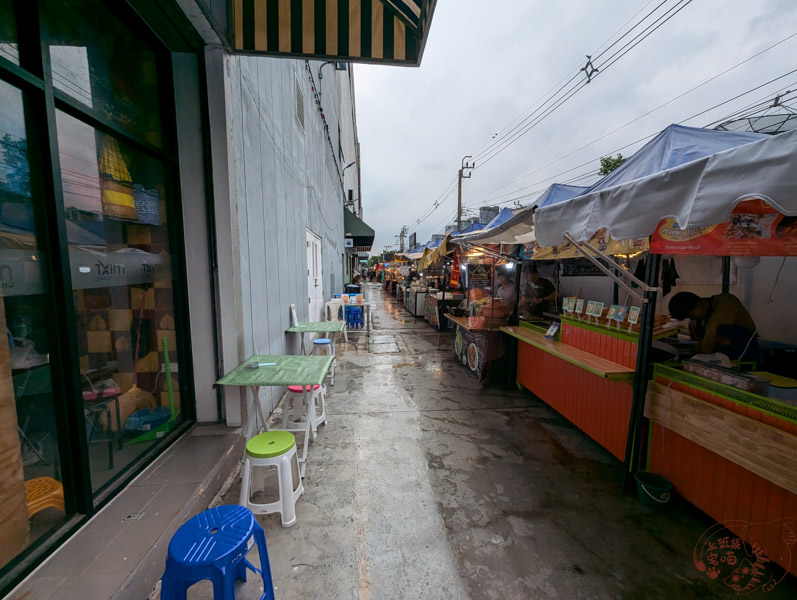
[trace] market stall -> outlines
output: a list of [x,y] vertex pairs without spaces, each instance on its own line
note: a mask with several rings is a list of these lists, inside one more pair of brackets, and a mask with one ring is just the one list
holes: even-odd
[[454,352],[458,360],[478,376],[485,383],[503,367],[498,360],[505,354],[500,328],[505,325],[512,310],[514,299],[514,284],[510,284],[509,276],[516,263],[498,258],[493,249],[466,248],[458,252],[459,274],[465,296],[458,307],[452,307],[445,316],[455,327]]
[[[634,362],[622,342],[596,341],[594,331],[585,334],[592,351],[634,367],[633,388],[620,394],[623,414],[608,423],[609,430],[620,427],[628,433],[624,450],[627,483],[642,464],[670,479],[675,491],[740,537],[749,539],[751,523],[755,525],[758,550],[751,556],[766,562],[766,557],[795,573],[793,536],[787,536],[783,524],[797,518],[797,478],[792,467],[797,459],[797,416],[791,387],[797,383],[761,360],[760,354],[751,359],[750,346],[758,344],[758,336],[773,335],[795,341],[794,321],[785,304],[777,305],[775,295],[787,257],[797,255],[797,132],[751,139],[718,137],[719,132],[667,131],[669,143],[674,136],[692,136],[688,159],[668,165],[664,154],[659,171],[622,173],[623,165],[602,186],[565,203],[541,208],[534,216],[535,240],[542,247],[560,244],[563,240],[605,266],[604,254],[588,242],[595,232],[605,229],[607,240],[649,239],[644,279],[636,279],[640,313],[634,317],[640,325]],[[657,334],[656,325],[662,256],[783,257],[778,269],[770,261],[766,278],[772,290],[763,301],[756,295],[755,275],[745,274],[748,285],[739,289],[739,297],[730,294],[730,259],[722,260],[722,293],[699,299],[685,314],[692,318],[693,331],[703,352],[710,339],[714,348],[729,348],[721,366],[706,361],[715,360],[701,355],[692,360],[657,362],[650,382],[651,346]],[[714,327],[723,317],[729,328],[714,338],[693,328],[717,314]],[[559,393],[528,380],[545,401]],[[611,400],[606,386],[590,390],[587,398],[606,396],[601,405]],[[608,422],[585,430],[598,440]],[[731,332],[748,331],[736,346]],[[563,335],[574,324],[570,317],[563,319]],[[738,314],[756,323],[743,329]],[[717,306],[741,307],[721,315]],[[582,385],[570,392],[584,394],[588,389]],[[649,161],[654,154],[650,149],[641,158]],[[612,451],[617,456],[622,447],[615,443]],[[644,198],[644,211],[634,206]],[[564,411],[572,410],[564,397]],[[773,323],[772,313],[781,313]],[[575,340],[585,338],[580,330]],[[577,408],[576,413],[594,409]]]

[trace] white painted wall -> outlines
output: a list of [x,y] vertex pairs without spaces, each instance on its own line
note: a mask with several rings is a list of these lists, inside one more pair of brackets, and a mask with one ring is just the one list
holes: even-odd
[[[321,61],[309,64],[329,130],[327,134],[317,107],[305,61],[224,55],[219,64],[208,64],[210,87],[213,78],[224,86],[224,93],[211,93],[211,102],[222,103],[226,120],[224,132],[219,123],[211,124],[211,143],[217,153],[216,144],[226,144],[229,179],[224,190],[214,185],[219,266],[220,294],[221,349],[225,373],[253,354],[298,354],[298,340],[283,332],[290,326],[290,304],[295,303],[300,321],[308,318],[306,229],[322,237],[324,292],[326,300],[343,286],[343,192],[337,172],[354,159],[356,138],[351,76],[353,71],[337,71],[327,64],[322,80],[317,76]],[[250,431],[255,428],[252,393],[225,390],[225,414],[228,425],[248,424]],[[259,398],[265,414],[272,412],[284,389],[261,389]],[[305,128],[296,117],[296,81],[304,93]],[[356,193],[357,165],[345,171],[344,186],[352,186]],[[223,155],[213,159],[224,163]],[[214,163],[214,184],[218,172]],[[336,170],[333,153],[339,164]],[[338,124],[341,132],[338,146]]]

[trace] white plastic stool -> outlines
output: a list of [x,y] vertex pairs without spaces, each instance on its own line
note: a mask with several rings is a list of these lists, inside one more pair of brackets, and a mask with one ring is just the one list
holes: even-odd
[[[315,355],[322,351],[327,355],[335,355],[335,348],[333,339],[329,338],[320,338],[313,341],[313,355]],[[334,375],[336,362],[334,359],[328,375],[331,386],[334,386]]]
[[[246,447],[246,457],[242,475],[242,481],[239,504],[258,514],[281,513],[282,527],[290,527],[296,523],[295,504],[303,492],[303,486],[300,474],[295,437],[289,432],[276,430],[258,434],[248,441]],[[255,485],[252,484],[252,471],[253,467],[276,467],[278,472],[279,501],[266,504],[259,504],[251,502],[251,491],[262,491],[265,486],[265,476],[255,478]]]
[[[305,424],[299,419],[303,417],[311,423],[310,432],[311,439],[315,440],[318,426],[326,423],[325,406],[325,399],[326,391],[325,386],[314,385],[309,400],[312,405],[312,410],[308,410],[304,403],[305,396],[301,386],[288,386],[288,395],[285,400],[286,405],[283,411],[283,429],[292,430],[304,428]],[[309,384],[306,391],[310,392]]]

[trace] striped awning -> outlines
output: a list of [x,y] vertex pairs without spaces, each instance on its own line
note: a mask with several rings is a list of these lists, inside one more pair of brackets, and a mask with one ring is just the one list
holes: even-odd
[[344,62],[384,63],[416,66],[420,64],[432,16],[437,0],[231,0],[233,5],[234,43],[236,53],[334,60]]

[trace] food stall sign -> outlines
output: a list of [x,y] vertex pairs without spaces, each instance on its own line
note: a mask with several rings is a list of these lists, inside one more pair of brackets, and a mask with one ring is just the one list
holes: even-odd
[[784,216],[767,203],[758,199],[742,201],[735,207],[727,221],[717,225],[680,228],[672,217],[662,220],[651,238],[651,252],[663,254],[725,256],[797,256],[797,217]]

